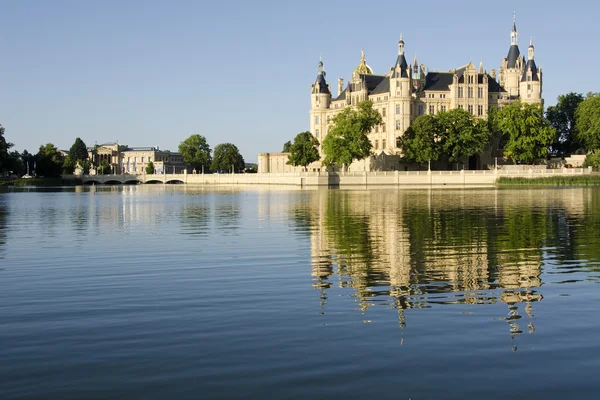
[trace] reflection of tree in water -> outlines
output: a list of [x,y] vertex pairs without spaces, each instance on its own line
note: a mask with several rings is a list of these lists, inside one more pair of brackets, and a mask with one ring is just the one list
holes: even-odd
[[224,196],[218,199],[214,211],[216,226],[222,230],[238,230],[241,216],[239,200],[238,196]]
[[7,239],[7,228],[6,230],[8,215],[8,210],[3,198],[0,198],[0,259],[4,258],[5,246]]
[[356,296],[363,311],[369,306],[369,299],[380,295],[376,288],[384,280],[390,280],[381,271],[373,266],[374,255],[372,239],[369,235],[370,229],[370,218],[365,207],[352,208],[352,198],[348,192],[331,191],[326,203],[325,226],[329,242],[333,244],[333,249],[342,287],[351,287],[356,289]]
[[210,210],[209,206],[202,204],[192,204],[183,206],[182,219],[182,228],[186,234],[194,235],[198,235],[203,237],[208,236],[210,228]]
[[[543,267],[551,265],[553,273],[569,272],[573,269],[600,272],[600,190],[581,192],[570,190],[567,197],[560,191],[522,191],[517,192],[488,191],[479,195],[473,192],[435,192],[431,194],[404,192],[354,192],[334,191],[313,196],[313,200],[303,203],[293,218],[302,232],[310,232],[313,264],[312,268],[313,286],[318,290],[322,310],[326,307],[327,291],[334,289],[333,280],[337,274],[340,289],[352,288],[363,312],[377,303],[398,309],[399,327],[406,327],[406,309],[446,305],[506,304],[507,313],[504,317],[512,337],[524,333],[535,333],[534,318],[534,305],[543,299],[541,292]],[[581,262],[572,260],[593,260],[583,267]]]

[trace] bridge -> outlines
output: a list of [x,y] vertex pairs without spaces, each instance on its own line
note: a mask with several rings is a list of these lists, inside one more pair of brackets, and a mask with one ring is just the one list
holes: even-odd
[[527,178],[596,174],[589,168],[535,169],[535,167],[526,169],[467,170],[453,171],[384,171],[358,172],[306,172],[250,174],[246,173],[228,174],[138,174],[102,175],[64,176],[63,178],[81,179],[83,184],[160,184],[235,185],[241,184],[258,185],[315,186],[333,187],[347,186],[428,187],[494,186],[498,177],[503,176]]
[[80,178],[83,184],[87,184],[91,185],[98,184],[105,184],[109,185],[114,184],[181,184],[188,183],[187,174],[122,174],[118,175],[83,175],[80,177],[73,177],[76,178]]

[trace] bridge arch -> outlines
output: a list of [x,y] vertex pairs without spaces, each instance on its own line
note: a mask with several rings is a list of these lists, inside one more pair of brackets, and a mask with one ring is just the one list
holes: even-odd
[[148,180],[144,183],[149,184],[162,184],[163,182],[159,180],[153,179],[152,180]]
[[184,182],[180,180],[176,179],[172,179],[167,181],[166,180],[166,184],[184,184]]

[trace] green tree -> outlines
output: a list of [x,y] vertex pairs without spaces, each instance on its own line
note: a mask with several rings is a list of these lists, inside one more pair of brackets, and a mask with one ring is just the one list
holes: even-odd
[[0,173],[8,170],[8,162],[9,154],[8,150],[13,146],[12,143],[7,142],[4,136],[5,128],[0,124]]
[[504,133],[504,145],[503,149],[505,157],[517,162],[532,162],[537,158],[546,157],[549,153],[548,148],[555,141],[556,135],[556,130],[552,127],[547,119],[543,115],[543,107],[539,104],[527,104],[516,101],[500,109],[496,115],[496,119],[499,129]]
[[24,165],[21,154],[15,150],[8,153],[8,156],[6,162],[6,172],[13,174],[11,175],[15,175],[22,176],[25,172]]
[[290,154],[288,158],[287,164],[295,166],[301,166],[305,168],[311,163],[320,159],[318,148],[319,142],[309,131],[299,133],[294,139],[294,143],[290,146]]
[[563,156],[568,155],[576,151],[581,146],[578,141],[576,134],[576,111],[579,105],[584,99],[582,94],[572,92],[565,95],[560,95],[556,106],[547,107],[546,117],[550,123],[550,125],[556,129],[557,133],[556,139],[551,146],[551,152],[559,156]]
[[145,172],[150,175],[153,174],[155,174],[155,167],[152,161],[150,161],[146,166]]
[[179,153],[183,156],[184,161],[191,164],[194,169],[201,171],[203,166],[206,171],[210,168],[212,162],[211,153],[211,149],[207,142],[205,137],[197,134],[194,134],[189,137],[179,144],[178,149]]
[[582,101],[579,105],[576,112],[576,123],[577,137],[586,150],[600,149],[600,93],[588,93],[585,100]]
[[214,155],[211,167],[213,171],[223,171],[230,170],[233,165],[234,171],[240,172],[245,170],[245,162],[237,147],[231,143],[224,143],[216,146],[214,151]]
[[46,143],[48,144],[40,146],[39,150],[35,158],[35,164],[36,166],[35,171],[37,175],[47,177],[59,177],[61,173],[64,162],[64,158],[55,146],[51,143]]
[[88,159],[88,153],[86,144],[78,137],[77,137],[74,142],[69,151],[69,157],[73,160],[77,162]]
[[62,173],[68,175],[72,175],[74,172],[76,166],[76,162],[68,156],[64,158],[64,161],[62,167]]
[[476,119],[466,110],[458,109],[454,109],[447,112],[442,112],[437,115],[443,138],[442,142],[443,150],[448,156],[448,162],[455,163],[463,162],[470,157],[483,151],[490,141],[487,124],[486,120]]
[[368,100],[358,103],[356,109],[348,107],[332,118],[332,124],[326,137],[323,141],[323,150],[325,157],[323,164],[327,166],[336,165],[349,165],[355,160],[362,160],[370,155],[372,146],[367,134],[371,131],[374,126],[382,123],[382,118],[379,112],[373,108],[372,102]]
[[437,161],[441,157],[442,151],[442,131],[437,117],[432,115],[421,115],[415,119],[414,123],[410,126],[402,136],[398,137],[397,142],[402,151],[404,160],[411,163],[426,163],[430,161]]
[[583,167],[592,167],[597,170],[600,169],[600,149],[596,149],[589,152],[586,157],[584,162]]
[[290,141],[288,141],[284,143],[282,152],[286,153],[291,151],[292,142]]
[[86,144],[77,136],[74,143],[71,147],[63,165],[63,174],[73,174],[75,170],[78,166],[84,170],[84,173],[89,172],[89,165],[87,165],[87,172],[85,170],[86,165],[85,165],[88,160],[88,153]]
[[103,159],[98,166],[97,170],[98,174],[104,175],[105,174],[110,174],[112,168],[108,160],[104,159]]

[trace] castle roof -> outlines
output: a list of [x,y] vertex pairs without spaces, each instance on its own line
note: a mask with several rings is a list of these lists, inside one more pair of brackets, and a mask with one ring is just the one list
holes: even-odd
[[386,76],[373,90],[370,94],[386,94],[390,92],[390,78]]
[[527,62],[521,81],[523,82],[526,81],[528,71],[531,71],[532,77],[532,81],[539,81],[538,70],[535,61],[532,59],[528,61]]
[[[454,74],[456,73],[459,78],[459,83],[464,82],[464,74],[465,66],[453,72],[429,72],[426,78],[426,82],[423,90],[440,91],[449,91],[450,87],[453,83]],[[496,93],[506,91],[496,81],[496,80],[487,74],[478,73],[478,83],[481,84],[484,80],[484,76],[488,76],[488,92]]]
[[[408,77],[407,71],[408,65],[405,57],[404,54],[399,54],[393,68],[393,71],[391,75],[392,78],[397,78],[401,77],[405,78]],[[400,74],[396,73],[396,69],[399,65],[400,69]]]
[[508,68],[515,68],[516,66],[517,59],[518,59],[520,55],[520,51],[518,47],[518,45],[514,44],[510,46],[509,51],[507,57]]
[[[317,77],[314,87],[313,93],[331,94],[330,93],[330,91],[325,79],[325,73],[324,71],[320,71]],[[318,88],[318,93],[317,91]]]

